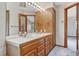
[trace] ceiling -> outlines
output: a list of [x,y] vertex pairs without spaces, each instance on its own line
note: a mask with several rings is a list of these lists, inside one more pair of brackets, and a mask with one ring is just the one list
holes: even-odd
[[67,2],[55,2],[56,7],[57,6],[65,4]]
[[[34,12],[38,11],[38,8],[33,8],[35,7],[28,5],[26,2],[26,7],[22,7],[21,5],[20,10],[21,10],[33,13]],[[53,6],[53,3],[51,2],[38,2],[38,4],[36,5],[40,6],[41,9],[45,9]]]
[[[7,4],[8,7],[6,8],[13,7],[11,8],[16,8],[16,6],[20,8],[19,9],[24,12],[28,12],[33,13],[37,11],[38,11],[38,9],[33,7],[34,6],[27,5],[29,4],[23,4],[23,3],[21,4],[25,7],[20,6],[19,6],[20,2],[11,2],[13,3],[9,2]],[[38,2],[38,5],[43,9],[49,8],[53,6],[53,2]],[[54,2],[54,3],[56,6],[64,4],[66,2]],[[25,5],[26,5],[27,6],[25,6]]]
[[51,2],[39,2],[39,4],[38,5],[45,9],[48,8],[52,7],[53,5],[53,3]]
[[37,11],[37,9],[31,6],[27,5],[25,6],[27,7],[20,7],[20,10],[23,11],[30,13],[33,13]]

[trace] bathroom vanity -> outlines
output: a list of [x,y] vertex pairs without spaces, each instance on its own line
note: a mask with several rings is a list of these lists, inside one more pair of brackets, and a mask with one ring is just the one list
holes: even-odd
[[22,37],[18,35],[6,37],[6,40],[7,44],[6,42],[7,48],[7,55],[14,56],[44,56],[48,55],[50,51],[54,48],[55,44],[55,40],[53,38],[52,33],[29,33],[25,36],[27,37],[23,37],[22,35]]

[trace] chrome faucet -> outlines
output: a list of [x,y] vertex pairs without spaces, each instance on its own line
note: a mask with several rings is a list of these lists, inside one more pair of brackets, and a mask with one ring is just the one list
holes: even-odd
[[23,32],[19,32],[19,36],[21,36],[26,37],[27,33],[28,32],[21,33]]

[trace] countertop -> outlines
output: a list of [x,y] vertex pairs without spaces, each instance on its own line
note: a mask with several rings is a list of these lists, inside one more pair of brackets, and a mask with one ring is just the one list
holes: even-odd
[[26,42],[36,39],[49,35],[53,34],[51,33],[28,33],[26,36],[26,37],[21,36],[17,35],[7,36],[6,39],[6,43],[12,45],[17,46],[15,47],[19,47],[19,45],[25,42]]

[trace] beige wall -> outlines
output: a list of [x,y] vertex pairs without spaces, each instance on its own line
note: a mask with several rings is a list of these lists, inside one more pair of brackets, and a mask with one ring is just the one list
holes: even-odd
[[59,45],[63,46],[64,44],[64,5],[59,5],[61,6],[57,6],[56,9],[56,44]]
[[9,15],[9,35],[13,35],[18,33],[18,15],[20,12],[19,8],[18,7],[18,3],[14,2],[7,2],[7,7],[6,5],[7,11],[8,9],[10,14]]
[[5,13],[6,9],[6,3],[4,2],[0,2],[0,57],[2,55],[6,55],[6,50],[5,37],[5,22],[6,16],[5,15],[6,11]]

